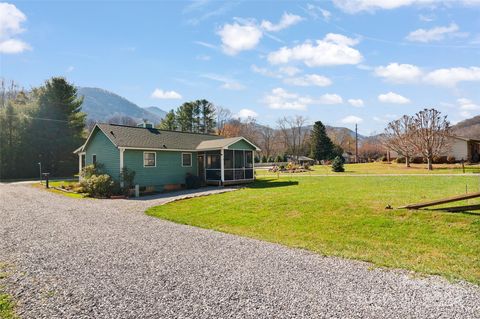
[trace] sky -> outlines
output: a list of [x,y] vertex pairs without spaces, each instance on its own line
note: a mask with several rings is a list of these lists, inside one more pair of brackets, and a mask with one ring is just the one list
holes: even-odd
[[25,88],[38,86],[52,76],[63,76],[78,86],[99,87],[116,93],[143,107],[157,106],[167,111],[191,100],[204,98],[220,106],[228,108],[238,117],[255,117],[259,123],[275,126],[276,119],[285,116],[303,115],[311,123],[320,120],[326,124],[352,128],[358,123],[360,133],[367,135],[382,132],[387,123],[405,114],[412,115],[424,108],[434,107],[446,115],[452,123],[480,114],[480,0],[384,0],[284,1],[198,1],[22,1],[0,2],[0,77],[17,82]]

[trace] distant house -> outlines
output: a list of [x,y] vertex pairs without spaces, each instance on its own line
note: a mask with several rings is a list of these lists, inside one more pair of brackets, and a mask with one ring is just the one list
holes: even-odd
[[[451,136],[448,141],[449,145],[445,149],[445,151],[440,155],[445,158],[454,158],[457,162],[462,160],[470,162],[476,163],[480,161],[480,140],[472,139],[463,137],[455,136]],[[390,151],[390,159],[394,159],[398,157],[397,153],[393,151]]]
[[462,159],[469,162],[479,162],[480,160],[479,155],[480,157],[480,140],[473,139],[456,136],[452,136],[449,140],[449,149],[444,152],[442,156],[450,156],[454,157],[458,161]]
[[118,182],[120,173],[124,167],[135,172],[135,184],[162,190],[167,185],[185,183],[185,178],[187,174],[197,175],[207,184],[223,185],[250,182],[254,180],[254,153],[260,149],[244,137],[224,138],[220,136],[154,129],[145,125],[141,127],[117,125],[113,124],[97,124],[91,132],[84,145],[79,148],[74,152],[79,155],[79,171],[86,165],[101,163],[105,172]]
[[345,163],[355,163],[355,155],[350,152],[344,152],[342,155],[343,159],[344,157]]
[[301,165],[307,165],[305,164],[312,165],[315,163],[315,160],[311,158],[304,156],[299,156],[287,155],[287,161],[297,163]]

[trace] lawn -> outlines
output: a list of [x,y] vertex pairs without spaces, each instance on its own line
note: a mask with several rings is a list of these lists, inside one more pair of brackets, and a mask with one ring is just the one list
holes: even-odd
[[[76,180],[59,180],[55,181],[49,181],[49,187],[48,191],[65,196],[73,198],[87,198],[87,195],[85,194],[76,193],[72,192],[68,192],[56,189],[53,187],[60,188],[66,187],[68,186],[77,184],[79,182]],[[44,184],[36,183],[38,184],[33,184],[33,186],[39,188],[44,188],[45,190],[45,182],[42,183]]]
[[[331,171],[331,166],[325,165],[316,165],[311,167],[312,171],[305,173],[295,173],[295,175],[301,174],[306,175],[313,175],[317,174],[322,175],[361,174],[410,174],[459,174],[463,173],[462,166],[461,164],[440,164],[434,165],[434,171],[428,171],[425,164],[411,164],[410,168],[405,167],[405,164],[390,163],[382,162],[375,162],[373,163],[347,164],[345,166],[345,173],[336,173]],[[480,173],[480,165],[465,165],[465,173]],[[269,172],[265,169],[256,169],[257,176],[277,175],[275,173]],[[280,175],[292,175],[288,173],[280,173]]]
[[[322,254],[368,261],[380,266],[408,269],[427,274],[438,274],[454,280],[460,278],[480,285],[480,213],[448,213],[436,211],[385,210],[387,204],[396,207],[410,203],[465,193],[466,188],[471,191],[479,191],[480,176],[398,176],[386,177],[380,176],[358,177],[296,177],[288,178],[263,178],[239,191],[179,201],[149,209],[147,214],[176,222],[264,240],[289,246],[307,249]],[[480,203],[480,200],[470,200],[469,204]]]
[[[14,303],[10,295],[6,294],[3,290],[3,288],[0,284],[0,318],[5,319],[14,319],[18,317],[15,314],[14,307],[15,309]],[[6,277],[8,275],[5,271],[6,266],[2,263],[0,263],[0,280]]]

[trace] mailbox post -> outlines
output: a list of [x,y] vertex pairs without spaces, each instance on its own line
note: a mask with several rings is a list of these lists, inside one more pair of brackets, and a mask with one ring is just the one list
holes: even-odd
[[46,184],[45,185],[48,190],[49,186],[49,174],[51,173],[42,173],[42,174],[45,179]]

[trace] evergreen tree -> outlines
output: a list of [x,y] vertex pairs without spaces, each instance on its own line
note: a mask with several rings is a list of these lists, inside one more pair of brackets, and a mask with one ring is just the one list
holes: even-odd
[[176,110],[175,116],[176,114],[176,121],[178,125],[179,130],[185,132],[193,132],[194,120],[194,104],[191,102],[187,102],[183,104]]
[[81,106],[83,102],[83,98],[78,98],[77,93],[77,89],[63,78],[59,77],[54,77],[47,81],[38,91],[38,110],[31,130],[34,134],[31,139],[38,155],[38,160],[46,170],[55,175],[68,175],[75,172],[78,161],[77,156],[72,152],[84,142],[84,136],[85,120],[86,114],[81,112]]
[[336,156],[332,163],[332,171],[337,172],[344,172],[344,161],[340,156]]
[[158,127],[161,129],[175,131],[173,130],[177,130],[178,127],[176,122],[176,118],[174,110],[170,110],[162,120]]
[[320,120],[314,123],[311,134],[311,155],[314,159],[319,160],[328,160],[333,158],[334,150],[334,144],[328,136],[326,132],[326,128]]
[[216,117],[215,106],[210,102],[204,99],[194,102],[199,106],[200,123],[198,132],[205,134],[214,132],[216,124],[215,117]]

